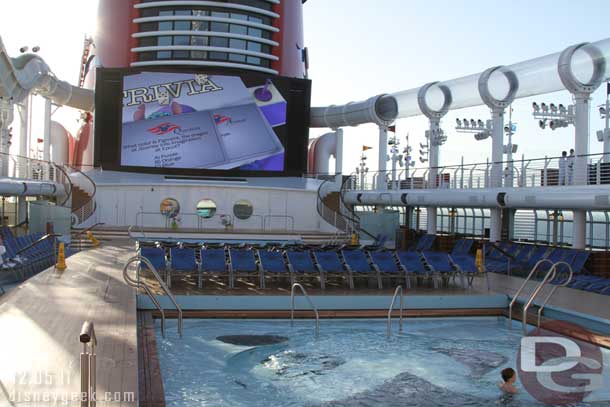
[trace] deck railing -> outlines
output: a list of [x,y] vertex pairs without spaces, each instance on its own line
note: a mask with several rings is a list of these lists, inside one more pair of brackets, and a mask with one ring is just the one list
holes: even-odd
[[[393,172],[388,170],[382,172],[370,171],[365,174],[351,173],[347,189],[352,190],[372,190],[379,189],[398,190],[421,189],[461,189],[488,188],[493,186],[514,187],[538,187],[568,185],[593,185],[610,184],[610,153],[601,153],[569,157],[564,161],[559,157],[549,157],[530,159],[526,159],[522,156],[521,160],[504,161],[498,164],[501,168],[501,175],[497,180],[492,179],[492,171],[493,163],[488,160],[484,162],[465,164],[442,166],[435,168],[438,174],[435,180],[429,181],[430,167],[411,168]],[[586,167],[580,170],[576,168],[576,160],[586,160]]]

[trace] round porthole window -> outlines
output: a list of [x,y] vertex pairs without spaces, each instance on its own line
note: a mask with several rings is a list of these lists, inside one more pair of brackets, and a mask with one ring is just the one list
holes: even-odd
[[236,218],[243,220],[247,219],[251,217],[253,213],[253,207],[250,201],[243,199],[236,202],[233,207],[233,212]]
[[197,215],[203,218],[212,218],[216,212],[217,208],[215,202],[210,199],[201,199],[197,204],[196,211]]
[[175,218],[179,214],[180,208],[180,204],[176,199],[172,198],[166,198],[160,202],[160,213],[169,218]]

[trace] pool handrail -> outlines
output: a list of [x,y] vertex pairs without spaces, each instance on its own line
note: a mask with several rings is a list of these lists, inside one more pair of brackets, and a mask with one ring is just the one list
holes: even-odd
[[[144,257],[136,255],[128,259],[123,269],[123,278],[129,285],[135,288],[139,288],[142,287],[161,314],[162,318],[162,334],[164,337],[165,314],[163,309],[155,295],[152,292],[146,283],[142,282],[139,277],[139,273],[140,263],[144,262],[153,275],[166,295],[170,298],[178,313],[178,332],[180,337],[182,337],[183,315],[182,310],[173,294],[160,276],[156,269],[149,260]],[[134,262],[138,262],[137,278],[135,281],[128,273],[128,266]]]
[[556,277],[556,267],[557,263],[555,263],[546,273],[544,278],[538,285],[528,299],[522,311],[522,323],[523,335],[526,336],[527,334],[527,313],[530,307],[535,299],[550,280],[551,281]]
[[555,268],[559,265],[562,264],[568,267],[569,273],[568,277],[564,283],[558,284],[554,285],[554,286],[548,295],[540,305],[537,314],[537,327],[540,328],[541,320],[542,313],[546,305],[555,292],[559,287],[564,287],[568,285],[571,281],[573,277],[573,270],[570,264],[564,261],[559,261],[554,264],[553,268]]
[[520,287],[514,295],[509,305],[507,325],[508,324],[509,329],[511,327],[512,317],[512,310],[514,305],[518,299],[521,293],[527,284],[531,279],[537,271],[538,267],[542,264],[546,262],[553,264],[549,259],[540,259],[534,266]]
[[298,287],[301,291],[311,307],[315,315],[316,322],[315,331],[315,336],[318,337],[319,335],[319,314],[317,309],[310,298],[305,289],[301,284],[297,283],[293,283],[291,287],[291,326],[293,326],[294,319],[295,297],[295,288]]
[[94,327],[94,323],[91,321],[85,321],[82,326],[79,336],[79,342],[83,344],[83,350],[80,356],[81,402],[81,406],[88,407],[94,407],[96,404],[95,400],[96,388],[96,354],[95,350],[97,345],[97,340]]
[[392,313],[396,298],[400,292],[400,302],[399,325],[399,332],[402,332],[403,328],[403,310],[404,300],[403,289],[401,285],[398,285],[395,290],[388,312],[387,321],[387,337],[389,338],[391,334],[391,325]]

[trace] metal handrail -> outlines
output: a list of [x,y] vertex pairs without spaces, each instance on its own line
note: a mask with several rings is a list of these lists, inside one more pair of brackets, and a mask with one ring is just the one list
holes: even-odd
[[96,403],[95,397],[96,391],[96,358],[95,347],[98,345],[93,322],[89,321],[85,321],[82,326],[79,337],[79,341],[83,344],[83,351],[80,355],[81,389],[81,407],[95,407]]
[[399,332],[402,332],[403,326],[403,303],[404,305],[403,296],[403,290],[401,285],[398,285],[395,290],[388,312],[387,323],[387,337],[390,337],[391,333],[391,317],[396,298],[400,291],[400,303],[399,326]]
[[559,261],[554,264],[553,268],[555,268],[559,265],[564,265],[568,267],[569,273],[568,277],[564,283],[555,285],[548,295],[540,305],[538,310],[537,317],[537,327],[540,328],[541,320],[542,313],[544,308],[550,299],[558,288],[567,286],[571,281],[573,277],[573,270],[571,266],[567,262],[563,261]]
[[[86,174],[82,171],[70,165],[65,164],[66,167],[84,176],[84,178],[88,180],[93,187],[93,190],[90,196],[90,199],[78,208],[73,208],[71,213],[75,213],[79,211],[83,212],[83,219],[79,219],[81,223],[85,221],[84,216],[84,209],[91,205],[95,206],[95,198],[97,190],[96,184],[91,177]],[[94,211],[94,210],[88,215],[90,216]]]
[[47,234],[38,239],[27,246],[19,250],[14,254],[18,255],[41,243],[50,238],[59,237],[63,236],[61,234],[51,233],[52,234]]
[[63,207],[70,199],[72,195],[72,188],[73,186],[70,178],[66,171],[59,165],[54,164],[54,168],[58,169],[63,175],[66,182],[67,180],[67,187],[65,182],[64,184],[65,189],[66,187],[66,196],[64,200],[58,205]]
[[[136,288],[142,286],[160,311],[162,315],[162,323],[164,326],[164,313],[160,304],[156,299],[153,299],[154,295],[146,284],[141,282],[139,278],[139,272],[140,264],[138,264],[138,276],[137,281],[131,278],[128,273],[128,268],[130,264],[137,261],[137,262],[146,264],[148,268],[158,282],[165,293],[170,299],[178,312],[178,331],[181,338],[183,330],[182,328],[183,316],[182,310],[171,291],[163,281],[156,269],[149,260],[141,256],[134,256],[127,261],[123,269],[123,276],[125,281]],[[164,329],[162,329],[163,333]]]
[[99,222],[82,230],[73,228],[72,231],[76,236],[81,235],[87,232],[92,230],[98,226],[104,225],[106,223],[102,222]]
[[293,326],[294,320],[295,295],[295,287],[299,287],[304,296],[307,300],[313,311],[314,312],[316,321],[315,332],[316,337],[320,336],[319,335],[319,314],[317,309],[311,300],[307,293],[305,289],[301,284],[297,283],[293,283],[291,289],[291,326]]
[[529,309],[533,302],[540,292],[546,285],[550,281],[554,279],[556,274],[556,263],[547,272],[543,279],[538,285],[534,291],[530,296],[525,305],[522,312],[522,321],[523,335],[527,335],[527,313]]
[[512,309],[522,291],[533,276],[537,271],[538,267],[542,264],[546,262],[550,263],[552,266],[553,262],[548,259],[540,259],[534,266],[522,284],[513,297],[509,305],[509,310],[507,323],[509,328],[511,327],[512,317]]

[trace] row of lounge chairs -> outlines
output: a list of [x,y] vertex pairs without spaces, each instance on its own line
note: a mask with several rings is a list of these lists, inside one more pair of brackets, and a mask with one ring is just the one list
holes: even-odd
[[567,283],[567,287],[603,294],[610,295],[610,279],[587,274],[585,265],[590,256],[589,252],[582,250],[525,244],[510,242],[502,242],[496,245],[487,245],[485,252],[485,267],[487,271],[498,273],[523,275],[528,274],[539,261],[546,259],[550,261],[539,265],[538,277],[542,277],[550,268],[552,263],[562,262],[558,267],[558,273],[556,277],[551,283],[558,284],[565,284],[568,268],[565,264],[569,265],[573,273],[572,279]]
[[410,288],[412,282],[427,280],[437,287],[442,281],[459,276],[463,285],[467,283],[471,286],[473,276],[478,271],[471,256],[466,255],[473,243],[459,241],[451,254],[433,252],[428,250],[394,251],[373,247],[365,248],[345,246],[341,247],[276,246],[272,245],[253,247],[226,245],[211,245],[195,246],[187,244],[163,243],[152,244],[143,242],[139,244],[139,255],[148,259],[155,268],[165,276],[166,283],[171,286],[172,277],[179,275],[197,275],[198,286],[202,287],[206,277],[226,277],[230,288],[235,287],[235,280],[240,277],[257,279],[260,287],[264,289],[266,278],[286,278],[291,284],[304,277],[314,277],[320,281],[320,288],[324,289],[328,278],[336,277],[344,280],[345,285],[353,289],[355,279],[371,279],[381,290],[384,279],[393,278]]
[[53,265],[55,261],[55,238],[53,237],[42,239],[45,235],[42,233],[37,233],[20,236],[15,236],[10,228],[4,226],[1,231],[3,243],[6,251],[2,256],[2,264],[0,265],[1,281],[5,282],[11,282],[22,281],[31,276]]

